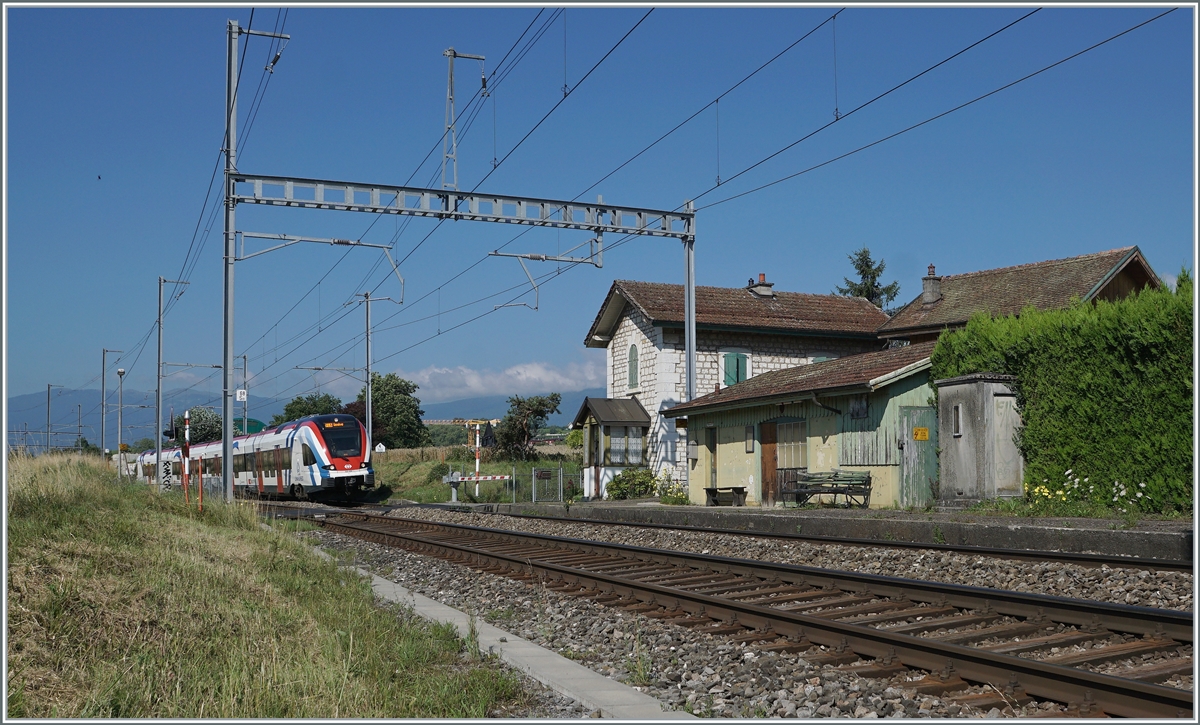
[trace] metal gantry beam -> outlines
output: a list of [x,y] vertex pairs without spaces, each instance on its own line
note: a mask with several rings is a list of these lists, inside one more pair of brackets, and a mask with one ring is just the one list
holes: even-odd
[[676,238],[683,240],[694,238],[694,211],[679,212],[613,205],[599,201],[594,203],[516,196],[290,177],[231,173],[233,202],[305,208],[426,217],[441,219],[506,223],[607,233]]

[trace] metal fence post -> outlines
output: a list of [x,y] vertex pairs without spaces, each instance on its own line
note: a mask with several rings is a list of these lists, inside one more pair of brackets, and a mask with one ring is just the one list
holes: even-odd
[[512,475],[511,479],[513,488],[513,504],[515,505],[517,501],[517,482],[515,470],[515,464],[512,469]]
[[536,483],[537,479],[536,472],[536,468],[531,467],[531,502],[536,504]]
[[564,501],[563,480],[563,469],[560,463],[559,472],[558,470],[559,495],[558,499],[560,503]]

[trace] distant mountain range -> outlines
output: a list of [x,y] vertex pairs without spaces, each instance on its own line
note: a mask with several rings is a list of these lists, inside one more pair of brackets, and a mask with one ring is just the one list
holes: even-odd
[[[425,420],[451,420],[456,418],[471,419],[487,419],[502,418],[508,409],[508,395],[478,397],[440,403],[421,403]],[[563,394],[558,414],[549,417],[548,425],[565,426],[571,422],[581,406],[585,397],[605,397],[606,388],[592,388]]]
[[[80,425],[83,437],[93,444],[100,443],[100,391],[96,389],[74,390],[54,389],[51,399],[52,443],[56,446],[73,446]],[[7,439],[11,445],[28,444],[39,448],[45,444],[46,398],[45,393],[33,393],[8,398]],[[484,418],[501,418],[508,410],[508,395],[494,395],[437,403],[423,403],[424,419]],[[154,428],[154,392],[124,390],[123,441],[129,443],[142,438],[152,437]],[[173,406],[177,414],[192,406],[206,406],[219,409],[221,394],[199,391],[164,392],[163,421],[167,420]],[[604,397],[605,388],[594,388],[563,394],[559,414],[549,417],[549,425],[568,425],[580,407],[585,396]],[[249,399],[249,417],[266,422],[281,412],[288,401],[251,395]],[[115,450],[117,437],[117,394],[114,388],[110,393],[107,426],[108,447]],[[235,403],[235,414],[240,417],[243,406]]]

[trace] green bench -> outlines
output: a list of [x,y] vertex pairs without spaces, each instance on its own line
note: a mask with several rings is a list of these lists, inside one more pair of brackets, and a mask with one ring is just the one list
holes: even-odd
[[790,497],[798,507],[807,504],[815,497],[832,496],[835,506],[839,495],[845,498],[844,506],[868,508],[871,491],[871,474],[866,471],[850,471],[839,469],[823,472],[809,472],[799,469],[782,469],[778,472],[781,500],[786,502]]
[[704,489],[706,494],[706,506],[718,506],[722,505],[733,506],[745,506],[747,494],[746,487],[707,487]]

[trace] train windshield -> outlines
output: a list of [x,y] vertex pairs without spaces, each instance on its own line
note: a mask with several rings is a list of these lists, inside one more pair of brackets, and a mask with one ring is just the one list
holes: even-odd
[[318,420],[317,424],[333,458],[345,458],[358,456],[362,454],[362,438],[357,420],[351,417],[339,417],[332,419]]

